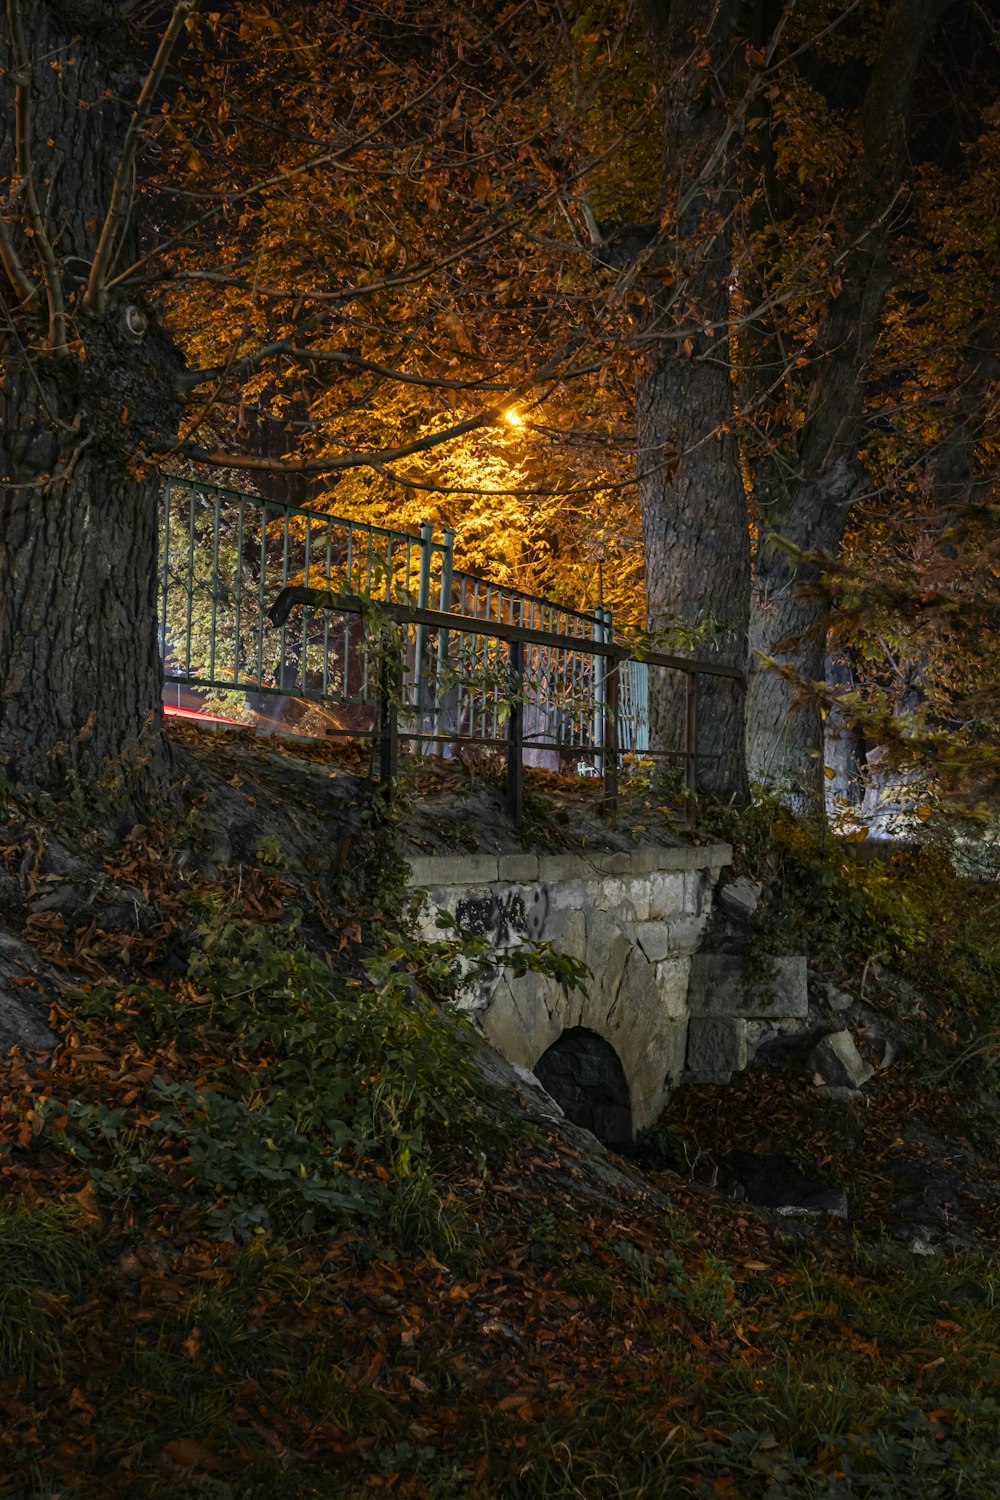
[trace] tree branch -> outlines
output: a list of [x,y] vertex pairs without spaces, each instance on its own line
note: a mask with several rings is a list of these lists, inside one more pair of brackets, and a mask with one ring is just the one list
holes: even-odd
[[336,455],[324,459],[276,460],[203,449],[192,445],[182,445],[179,451],[196,461],[219,467],[236,468],[268,472],[320,475],[353,468],[366,467],[377,468],[380,464],[428,450],[501,420],[503,408],[492,408],[436,434],[430,434],[396,448]]
[[152,100],[161,82],[177,39],[187,19],[197,5],[197,0],[178,0],[160,41],[155,58],[144,82],[126,132],[84,298],[84,306],[90,313],[104,312],[107,299],[106,277],[112,268],[114,240],[123,218],[125,191],[133,170],[141,128],[148,114]]
[[380,465],[432,449],[500,421],[513,400],[539,385],[558,377],[558,367],[584,343],[583,335],[574,338],[529,379],[511,390],[510,399],[501,406],[491,407],[440,432],[429,434],[394,448],[334,455],[327,458],[291,460],[275,460],[209,450],[189,444],[178,444],[171,452],[179,451],[196,461],[215,466],[269,472],[320,475],[355,468],[369,467],[377,469]]
[[66,324],[63,291],[55,254],[44,223],[33,185],[30,131],[31,127],[31,70],[24,37],[20,0],[6,0],[13,55],[17,71],[15,101],[16,163],[18,180],[14,190],[22,197],[27,224],[41,268],[49,315],[47,342],[53,353],[66,351]]
[[891,190],[898,180],[904,161],[907,129],[913,100],[913,88],[917,70],[945,4],[945,0],[895,0],[886,18],[881,47],[866,92],[862,110],[862,134],[866,167],[871,179]]
[[[405,101],[347,146],[334,149],[323,148],[291,168],[269,177],[259,180],[240,192],[227,196],[223,202],[217,202],[188,226],[186,232],[197,228],[229,207],[271,187],[282,184],[318,167],[336,165],[340,171],[355,171],[347,162],[347,157],[374,141],[379,134],[388,131],[393,124],[428,98],[454,74],[463,59],[456,59],[411,100]],[[113,286],[133,276],[136,271],[177,244],[183,238],[183,234],[169,237],[142,256],[109,284]],[[522,0],[505,20],[509,26],[529,4],[529,0]],[[477,51],[491,38],[487,37],[473,49]]]
[[[580,497],[633,488],[638,482],[635,476],[617,481],[596,482],[574,486],[568,489],[542,487],[482,488],[434,483],[433,481],[421,481],[400,473],[383,464],[371,464],[372,469],[405,488],[447,496],[457,495],[500,498],[507,497],[534,498],[557,497],[561,500],[570,501]],[[667,467],[666,461],[658,467]]]
[[282,355],[306,363],[332,363],[345,365],[379,375],[396,382],[438,389],[459,390],[503,391],[511,389],[509,383],[479,381],[427,376],[401,371],[381,365],[347,351],[327,350],[312,350],[295,346],[285,340],[263,346],[253,354],[233,363],[184,373],[180,376],[179,385],[182,390],[190,390],[228,374],[241,378],[257,369],[268,360]]
[[33,310],[40,300],[40,291],[27,274],[19,257],[5,219],[0,215],[0,262],[18,299],[19,306],[28,311]]

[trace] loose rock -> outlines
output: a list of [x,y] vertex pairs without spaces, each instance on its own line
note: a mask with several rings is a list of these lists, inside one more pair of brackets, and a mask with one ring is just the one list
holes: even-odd
[[860,1056],[850,1030],[841,1030],[824,1037],[812,1052],[809,1062],[812,1069],[822,1077],[826,1084],[858,1089],[872,1077],[875,1070]]

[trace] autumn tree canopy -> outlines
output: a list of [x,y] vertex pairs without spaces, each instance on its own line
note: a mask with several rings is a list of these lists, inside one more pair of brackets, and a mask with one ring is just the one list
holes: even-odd
[[831,603],[839,609],[856,666],[886,645],[876,671],[919,676],[921,702],[945,710],[933,678],[972,737],[986,732],[967,702],[972,641],[936,623],[906,642],[886,616],[858,619],[863,580],[891,559],[896,595],[940,583],[987,513],[995,435],[995,229],[986,206],[996,185],[998,72],[996,27],[970,0],[868,0],[839,7],[724,4],[434,6],[394,0],[362,15],[342,0],[243,0],[211,10],[183,0],[170,13],[120,0],[9,1],[0,41],[0,145],[11,168],[0,232],[3,359],[0,530],[0,755],[14,779],[150,786],[163,774],[153,592],[157,471],[234,474],[265,492],[400,525],[425,517],[456,527],[462,561],[585,605],[603,598],[626,621],[694,627],[702,650],[749,672],[749,704],[727,687],[704,702],[704,746],[719,790],[741,792],[749,771],[815,801],[824,778],[819,703]]

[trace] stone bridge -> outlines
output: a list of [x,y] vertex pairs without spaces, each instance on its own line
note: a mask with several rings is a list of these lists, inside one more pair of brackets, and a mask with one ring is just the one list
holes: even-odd
[[593,976],[582,990],[568,991],[550,977],[530,972],[518,979],[500,964],[469,985],[463,1004],[496,1049],[511,1062],[535,1074],[576,1123],[586,1125],[610,1144],[624,1144],[655,1121],[689,1061],[689,1047],[698,1050],[698,1026],[719,1026],[717,1021],[690,1018],[688,993],[691,962],[711,913],[713,890],[732,853],[727,844],[700,847],[643,847],[630,852],[593,852],[551,855],[453,855],[411,858],[410,886],[427,896],[422,919],[425,935],[440,937],[436,911],[447,910],[465,932],[486,936],[497,955],[523,945],[525,939],[544,942],[586,963]]

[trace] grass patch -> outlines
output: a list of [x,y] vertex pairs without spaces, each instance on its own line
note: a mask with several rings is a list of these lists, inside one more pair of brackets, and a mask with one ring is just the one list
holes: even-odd
[[57,1204],[35,1205],[22,1204],[0,1204],[0,1373],[32,1385],[42,1370],[58,1364],[65,1335],[67,1308],[71,1298],[79,1296],[96,1254],[80,1212]]

